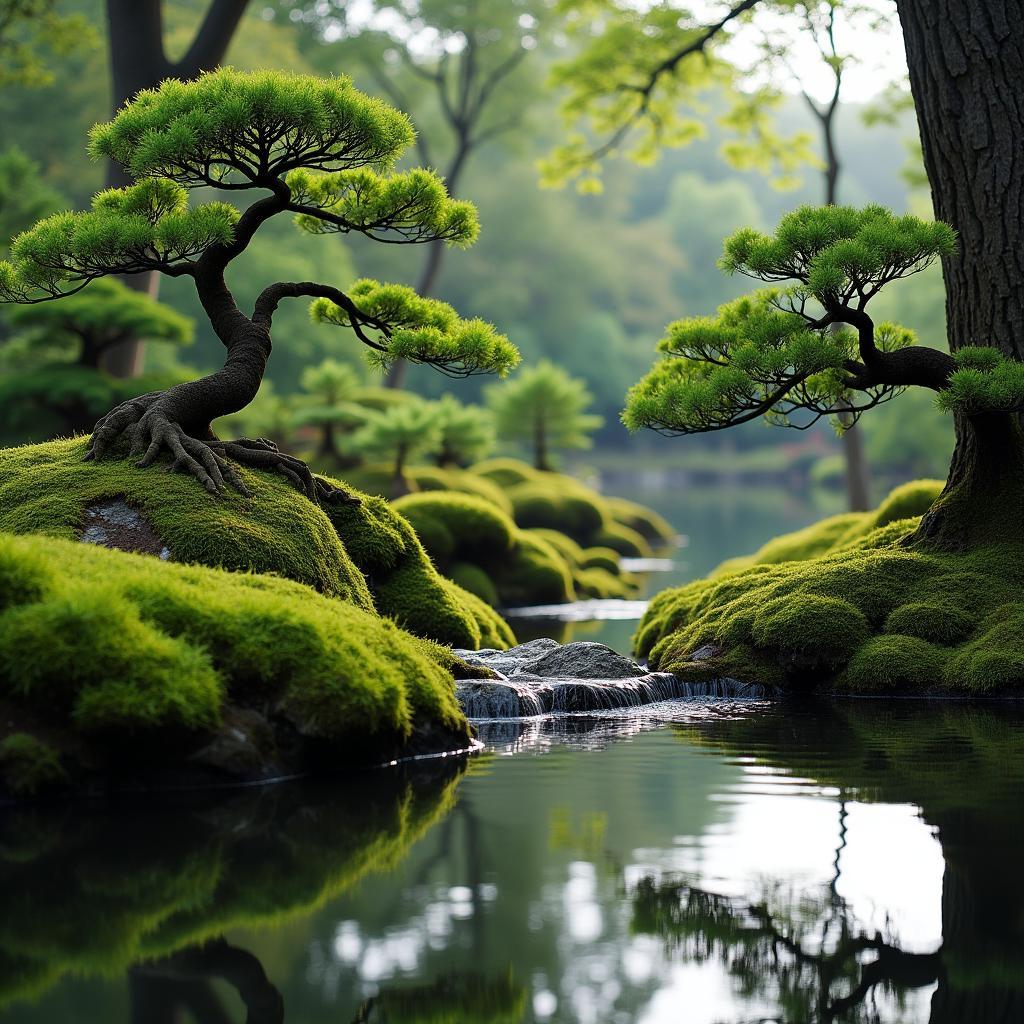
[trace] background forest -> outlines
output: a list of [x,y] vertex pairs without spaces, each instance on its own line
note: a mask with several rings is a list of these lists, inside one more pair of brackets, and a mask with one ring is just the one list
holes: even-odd
[[[759,420],[740,429],[666,444],[653,435],[630,436],[618,421],[626,384],[642,375],[667,321],[705,313],[746,289],[747,281],[725,277],[715,266],[723,237],[744,224],[767,229],[798,203],[822,201],[821,165],[798,160],[783,188],[757,167],[741,170],[721,156],[727,139],[715,116],[729,107],[729,95],[708,93],[704,137],[680,149],[665,149],[651,167],[614,159],[603,170],[603,192],[542,187],[538,165],[565,137],[560,90],[550,87],[551,65],[572,55],[575,44],[550,4],[485,0],[454,4],[397,4],[374,22],[374,5],[282,2],[251,5],[230,46],[226,61],[242,69],[263,67],[351,75],[361,90],[380,95],[409,112],[421,135],[408,164],[426,164],[459,182],[452,190],[476,202],[484,231],[470,251],[451,250],[433,268],[424,247],[379,246],[334,235],[310,241],[284,223],[271,225],[232,270],[231,286],[246,304],[266,280],[343,280],[364,276],[409,283],[455,305],[466,316],[484,316],[517,343],[527,367],[547,358],[585,381],[594,401],[588,411],[602,418],[588,464],[624,465],[642,451],[645,465],[759,474],[794,469],[820,483],[838,483],[842,470],[839,441],[825,422],[805,434],[770,430]],[[0,232],[5,240],[49,209],[81,208],[103,183],[104,166],[88,161],[82,142],[90,125],[106,117],[111,106],[104,13],[101,0],[70,0],[61,7],[97,29],[33,80],[0,87],[0,117],[7,126],[0,158]],[[917,185],[914,113],[884,91],[867,106],[843,102],[836,113],[841,203],[873,202],[930,216],[927,191]],[[866,418],[862,426],[876,499],[901,478],[943,475],[952,444],[952,427],[924,395],[912,394]],[[478,25],[482,45],[478,78],[499,67],[502,73],[472,127],[456,125],[423,67],[431,46],[452,49],[448,26]],[[150,335],[173,342],[146,346],[145,373],[178,377],[215,367],[221,351],[187,282],[164,280],[158,297],[197,325],[194,333],[175,324],[163,324]],[[312,326],[301,303],[281,310],[268,380],[275,396],[297,394],[305,371],[328,357],[359,366],[360,347]],[[936,267],[880,300],[878,314],[897,316],[928,344],[944,344],[942,282]],[[24,340],[24,330],[5,310],[0,361],[0,390],[21,387],[18,375],[52,354]],[[466,402],[480,399],[481,380],[451,381],[420,367],[411,367],[404,386],[431,399],[450,392]],[[792,94],[771,115],[781,137],[807,132],[810,155],[818,150],[815,118],[801,96]],[[197,0],[165,4],[170,58],[188,42],[206,6]],[[0,425],[4,444],[44,438],[46,418],[7,416]],[[427,27],[402,12],[421,11]],[[913,437],[899,427],[914,416]]]

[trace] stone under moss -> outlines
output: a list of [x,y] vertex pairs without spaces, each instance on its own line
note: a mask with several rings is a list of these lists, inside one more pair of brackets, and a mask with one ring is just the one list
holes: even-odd
[[392,618],[417,635],[457,647],[508,646],[515,642],[510,629],[497,615],[437,572],[409,525],[381,499],[363,496],[359,505],[318,506],[301,495],[280,476],[239,469],[253,495],[247,498],[231,490],[214,497],[187,476],[168,473],[159,465],[141,471],[130,461],[114,458],[85,463],[86,438],[80,438],[0,451],[0,531],[79,538],[89,521],[91,510],[114,498],[139,511],[173,561],[281,576],[310,586],[320,592]]
[[961,553],[900,544],[917,527],[917,518],[891,519],[904,511],[920,515],[938,490],[935,482],[916,482],[896,490],[875,512],[835,517],[769,543],[752,557],[728,561],[709,577],[659,594],[651,603],[634,639],[637,654],[647,657],[651,667],[697,680],[726,677],[784,687],[854,692],[974,695],[1021,695],[1024,688],[1024,543],[983,546]]
[[373,612],[283,578],[180,565],[51,537],[0,535],[0,702],[3,708],[2,788],[23,792],[27,754],[17,735],[37,736],[60,752],[59,769],[78,789],[116,779],[119,786],[217,777],[256,778],[384,760],[408,752],[465,746],[469,729],[454,697],[451,653],[405,632]]
[[491,598],[503,606],[568,602],[576,597],[570,566],[554,546],[530,531],[519,529],[511,518],[482,498],[462,493],[432,491],[407,496],[396,501],[393,507],[410,522],[430,555],[444,571],[453,572],[483,600]]

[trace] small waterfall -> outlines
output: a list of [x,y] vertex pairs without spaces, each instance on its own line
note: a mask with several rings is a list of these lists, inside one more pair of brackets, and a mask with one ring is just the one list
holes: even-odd
[[519,682],[514,679],[495,681],[464,681],[457,684],[456,695],[467,717],[471,719],[502,719],[532,717],[548,714],[575,714],[634,708],[674,699],[724,698],[729,699],[765,699],[775,696],[775,689],[758,684],[748,684],[726,678],[702,682],[684,681],[669,673],[648,673],[643,675],[625,679],[599,680],[551,680]]

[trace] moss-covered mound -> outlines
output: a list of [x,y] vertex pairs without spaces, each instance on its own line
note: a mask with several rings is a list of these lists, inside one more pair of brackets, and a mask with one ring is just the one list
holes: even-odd
[[965,553],[934,551],[899,544],[917,525],[917,519],[892,519],[902,513],[920,514],[938,488],[932,481],[899,487],[874,513],[836,517],[767,544],[757,555],[725,564],[709,578],[661,593],[651,604],[635,636],[636,651],[655,668],[697,680],[724,677],[789,687],[812,687],[862,693],[941,693],[985,696],[1024,693],[1024,542],[980,547]]
[[520,527],[555,530],[567,535],[584,547],[604,546],[626,557],[648,557],[652,552],[652,545],[660,546],[673,541],[677,533],[661,516],[646,507],[625,499],[601,495],[573,477],[558,473],[540,471],[514,459],[503,458],[487,460],[472,466],[470,472],[501,485],[511,501],[513,518]]
[[[463,469],[428,466],[415,466],[405,470],[404,476],[410,487],[412,493],[442,490],[469,494],[486,499],[508,514],[512,514],[512,506],[503,487],[491,479]],[[393,494],[394,476],[391,467],[370,463],[345,472],[346,481],[367,493],[388,497]]]
[[164,563],[156,559],[48,537],[0,535],[0,786],[13,794],[29,793],[66,779],[80,787],[92,780],[118,779],[120,784],[217,775],[260,778],[308,768],[374,762],[414,749],[445,750],[465,743],[469,731],[454,696],[450,654],[354,604],[327,597],[291,580]]
[[106,459],[98,463],[84,462],[86,439],[80,438],[0,451],[0,531],[78,538],[90,520],[90,510],[110,499],[120,499],[139,511],[173,561],[282,576],[391,618],[418,636],[459,647],[508,646],[515,641],[508,627],[492,610],[438,573],[408,525],[380,499],[364,497],[360,505],[337,505],[325,510],[301,496],[280,476],[240,469],[253,497],[230,491],[212,497],[187,476],[162,472],[160,466],[141,471],[129,460]]
[[483,600],[501,606],[568,602],[576,598],[572,572],[567,562],[552,545],[528,531],[520,530],[509,516],[482,498],[457,492],[431,491],[407,496],[396,501],[394,506],[413,526],[430,555],[444,572]]
[[[65,806],[8,809],[0,823],[0,887],[4,893],[4,913],[0,917],[0,1013],[21,1000],[39,999],[63,977],[113,977],[143,960],[147,969],[135,980],[140,998],[147,978],[158,986],[182,967],[186,976],[215,976],[218,952],[229,949],[223,935],[308,913],[351,888],[370,873],[394,870],[414,846],[452,807],[463,767],[448,757],[423,766],[406,778],[397,770],[361,776],[359,786],[302,784],[199,795],[172,803],[133,802],[127,815],[124,805],[95,805],[82,812]],[[43,1003],[33,1019],[49,1019]],[[165,960],[180,952],[191,961]]]

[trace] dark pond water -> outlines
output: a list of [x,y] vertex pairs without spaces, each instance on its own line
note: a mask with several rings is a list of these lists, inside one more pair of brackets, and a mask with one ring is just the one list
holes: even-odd
[[999,1024],[1024,1021],[1024,779],[1023,712],[1012,707],[850,701],[827,706],[692,703],[660,706],[642,715],[485,726],[490,751],[464,764],[442,760],[332,786],[292,784],[206,798],[17,812],[0,818],[0,1023],[16,1024],[342,1024],[514,1022],[745,1024],[749,1022],[931,1022]]

